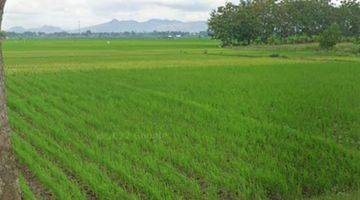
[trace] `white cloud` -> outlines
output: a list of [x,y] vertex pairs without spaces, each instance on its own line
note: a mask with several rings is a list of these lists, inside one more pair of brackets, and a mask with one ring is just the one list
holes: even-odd
[[[120,20],[128,20],[130,19],[142,21],[155,18],[165,19],[175,19],[187,21],[203,20],[207,19],[210,11],[220,5],[224,4],[227,0],[30,0],[9,0],[5,8],[4,25],[4,29],[14,26],[23,26],[27,28],[45,25],[54,25],[70,29],[77,27],[79,20],[85,26],[104,22],[116,18]],[[230,0],[233,2],[238,2],[238,0]]]

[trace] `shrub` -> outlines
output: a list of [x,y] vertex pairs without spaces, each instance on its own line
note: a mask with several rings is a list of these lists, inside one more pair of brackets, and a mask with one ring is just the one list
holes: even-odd
[[340,41],[341,37],[341,31],[339,25],[338,25],[334,23],[335,24],[333,24],[322,32],[320,36],[320,48],[324,49],[328,49],[332,48]]
[[286,43],[289,44],[302,44],[314,42],[316,40],[313,37],[305,35],[291,35],[293,36],[289,36],[286,40]]
[[358,38],[357,36],[354,40],[354,44],[360,45],[360,35]]
[[270,36],[267,40],[267,44],[276,45],[282,44],[281,38],[275,35]]
[[261,37],[259,37],[255,38],[252,42],[252,43],[257,45],[262,44],[263,44],[263,41]]
[[316,36],[312,36],[313,40],[313,42],[320,42],[320,36],[318,35],[314,35]]
[[293,35],[295,36],[290,36],[286,39],[286,43],[289,44],[296,44],[297,38],[297,36]]

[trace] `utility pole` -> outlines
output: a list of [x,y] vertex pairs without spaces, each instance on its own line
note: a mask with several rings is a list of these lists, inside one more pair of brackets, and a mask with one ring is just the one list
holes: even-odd
[[80,38],[81,35],[81,21],[79,19],[78,24],[78,32]]

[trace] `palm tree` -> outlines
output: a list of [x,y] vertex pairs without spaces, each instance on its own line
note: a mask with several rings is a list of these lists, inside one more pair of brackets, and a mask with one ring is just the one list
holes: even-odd
[[[4,39],[2,34],[0,44],[0,200],[20,200],[20,191],[18,181],[18,177],[15,158],[12,149],[10,138],[10,128],[8,120],[7,110],[7,106],[5,90],[5,84],[4,67],[1,41]],[[6,0],[0,0],[0,29],[1,31],[2,19],[3,19],[4,7]]]

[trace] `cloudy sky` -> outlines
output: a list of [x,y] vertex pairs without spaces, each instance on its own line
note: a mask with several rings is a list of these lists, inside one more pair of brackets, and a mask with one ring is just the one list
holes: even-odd
[[105,22],[115,18],[122,20],[134,20],[143,21],[154,18],[163,19],[176,19],[186,21],[207,20],[210,11],[220,5],[223,5],[226,1],[237,2],[239,0],[8,0],[5,10],[4,25],[5,29],[15,26],[23,26],[29,28],[45,25],[53,25],[62,27],[68,29],[76,28],[79,20],[83,26],[92,25]]

